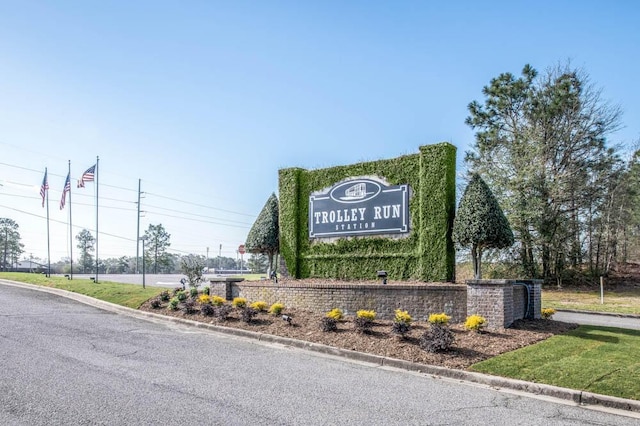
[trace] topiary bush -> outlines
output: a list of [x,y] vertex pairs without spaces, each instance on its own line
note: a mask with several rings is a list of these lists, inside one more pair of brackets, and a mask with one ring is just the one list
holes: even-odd
[[175,293],[175,297],[181,302],[185,301],[188,297],[186,291],[180,290]]
[[270,308],[269,309],[269,313],[276,316],[281,314],[285,307],[284,304],[280,303],[281,302],[277,302],[273,304],[272,304]]
[[480,332],[486,327],[487,323],[486,319],[479,315],[471,315],[467,317],[464,326],[464,328],[471,331]]
[[452,331],[445,325],[432,323],[428,330],[426,330],[420,338],[419,343],[420,347],[424,350],[431,353],[448,351],[454,340],[454,336]]
[[205,286],[203,289],[203,294],[206,295],[210,295],[210,288],[209,286]]

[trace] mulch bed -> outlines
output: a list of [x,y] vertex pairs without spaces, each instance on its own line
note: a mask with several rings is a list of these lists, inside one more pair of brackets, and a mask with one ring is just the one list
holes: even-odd
[[419,338],[429,327],[428,323],[414,322],[405,338],[397,336],[391,332],[392,320],[376,320],[369,334],[356,331],[351,317],[338,322],[338,332],[323,332],[319,323],[325,315],[286,307],[284,313],[293,319],[291,325],[278,316],[274,316],[264,312],[259,313],[250,324],[241,320],[240,309],[233,308],[228,319],[224,321],[219,321],[212,317],[202,315],[199,311],[200,304],[196,302],[197,313],[186,314],[180,310],[169,310],[165,301],[160,308],[153,309],[148,301],[141,306],[141,310],[208,323],[231,328],[236,328],[301,340],[346,349],[414,362],[458,369],[466,369],[471,365],[494,356],[536,343],[557,334],[567,332],[578,325],[550,320],[517,320],[511,328],[494,331],[486,331],[479,333],[465,330],[462,324],[454,324],[449,327],[454,332],[454,341],[449,351],[438,353],[429,353],[419,347]]

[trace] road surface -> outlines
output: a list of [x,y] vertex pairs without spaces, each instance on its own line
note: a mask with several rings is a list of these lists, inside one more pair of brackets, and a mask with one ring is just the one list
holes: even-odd
[[388,368],[376,367],[280,346],[270,345],[161,321],[152,322],[105,311],[54,295],[27,289],[0,285],[0,425],[45,425],[88,424],[125,425],[188,424],[234,425],[259,424],[288,425],[370,424],[375,425],[591,425],[637,425],[639,419],[584,408],[555,400],[534,398]]

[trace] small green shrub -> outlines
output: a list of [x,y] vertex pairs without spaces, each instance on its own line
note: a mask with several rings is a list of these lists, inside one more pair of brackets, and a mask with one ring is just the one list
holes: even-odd
[[429,324],[442,325],[448,325],[448,324],[450,320],[452,318],[444,313],[441,313],[437,314],[431,314],[428,319]]
[[250,306],[253,310],[254,309],[259,312],[262,312],[267,310],[267,303],[263,301],[258,301],[251,303]]
[[242,310],[242,316],[241,314],[242,321],[248,324],[251,323],[255,316],[257,316],[258,312],[257,310],[251,307],[247,307]]
[[337,321],[338,321],[342,320],[343,316],[343,312],[338,308],[335,308],[330,311],[326,313],[326,317],[329,318],[331,318]]
[[180,302],[182,302],[186,300],[188,296],[187,295],[186,291],[179,290],[181,291],[176,292],[175,296],[177,297]]
[[424,332],[419,341],[420,347],[424,350],[431,353],[448,351],[454,340],[454,336],[452,331],[447,326],[442,324],[432,323],[428,330]]
[[173,310],[177,310],[179,305],[180,301],[177,297],[172,297],[169,302],[168,309]]
[[544,319],[552,319],[553,315],[556,313],[555,309],[551,308],[543,308],[541,311],[541,317]]
[[215,312],[215,308],[210,304],[203,304],[200,309],[202,314],[205,316],[213,316]]
[[321,323],[321,328],[323,332],[333,332],[337,331],[337,320],[332,317],[326,316],[322,318]]
[[191,298],[196,299],[198,296],[198,291],[197,287],[191,287],[189,291],[190,293]]
[[269,309],[269,313],[276,316],[281,314],[285,307],[284,304],[280,303],[281,302],[277,302],[273,304],[272,304],[270,308]]
[[166,291],[162,291],[159,296],[161,301],[165,301],[163,302],[169,301],[170,297],[170,296],[169,292],[165,290]]
[[223,306],[226,301],[223,297],[217,296],[212,296],[210,300],[211,300],[211,303],[215,306]]
[[486,327],[487,323],[486,319],[479,315],[471,315],[467,317],[464,325],[465,329],[476,332],[480,332]]
[[236,307],[237,308],[245,308],[247,303],[247,302],[246,298],[239,297],[235,297],[232,302],[232,306]]
[[155,298],[151,300],[150,305],[153,309],[157,309],[161,307],[161,301],[159,298]]
[[210,288],[211,287],[207,286],[203,288],[203,294],[206,295],[210,295]]

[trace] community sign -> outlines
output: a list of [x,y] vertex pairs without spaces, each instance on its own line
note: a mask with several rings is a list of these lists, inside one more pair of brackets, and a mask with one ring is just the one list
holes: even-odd
[[388,186],[381,182],[368,178],[354,178],[338,183],[323,191],[311,194],[309,198],[309,239],[365,235],[386,234],[401,234],[409,232],[409,216],[408,209],[409,189],[408,185]]

